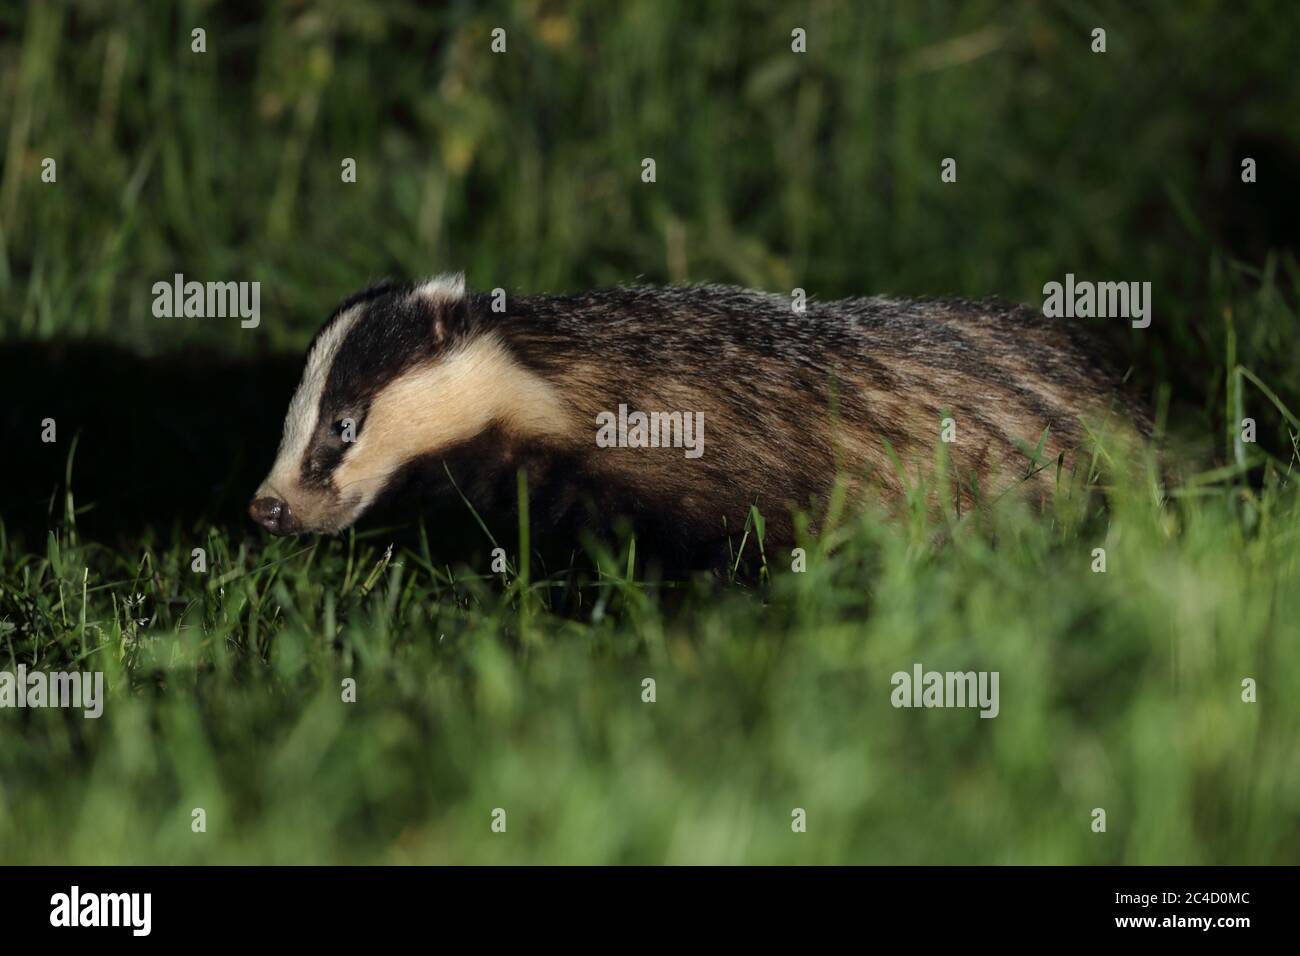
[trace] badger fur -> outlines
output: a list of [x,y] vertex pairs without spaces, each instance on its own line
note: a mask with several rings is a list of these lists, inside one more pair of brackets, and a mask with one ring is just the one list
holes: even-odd
[[[459,274],[417,284],[384,282],[346,299],[312,340],[300,385],[290,403],[277,460],[249,506],[253,518],[273,533],[334,532],[347,528],[378,502],[451,480],[478,509],[514,502],[518,468],[526,470],[533,512],[552,526],[584,526],[619,515],[638,532],[685,550],[709,547],[739,532],[754,504],[764,517],[769,545],[792,542],[795,510],[822,515],[838,475],[851,500],[898,504],[909,480],[932,467],[946,418],[950,487],[943,504],[969,507],[1013,489],[1037,501],[1048,494],[1062,464],[1067,471],[1086,439],[1088,422],[1119,418],[1145,431],[1145,417],[1121,392],[1120,381],[1081,346],[1071,325],[1022,306],[952,299],[857,298],[793,308],[788,297],[717,285],[616,289],[561,296],[513,297],[495,312],[493,295],[468,293]],[[666,416],[654,421],[665,430],[658,448],[596,440],[621,408],[646,413],[681,413],[682,423],[701,422],[697,455],[669,441]]]

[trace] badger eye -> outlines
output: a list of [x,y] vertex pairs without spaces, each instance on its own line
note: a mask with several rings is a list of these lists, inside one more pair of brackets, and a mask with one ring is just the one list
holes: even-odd
[[335,421],[331,427],[332,434],[337,438],[347,442],[355,441],[357,429],[354,420],[350,418],[344,418]]

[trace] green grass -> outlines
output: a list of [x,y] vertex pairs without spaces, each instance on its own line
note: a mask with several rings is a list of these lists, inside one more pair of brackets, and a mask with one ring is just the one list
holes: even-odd
[[[1300,362],[1293,200],[1300,76],[1293,68],[1294,4],[837,3],[786,5],[676,2],[421,5],[357,2],[272,5],[248,23],[209,5],[33,3],[0,11],[0,333],[7,342],[109,339],[149,356],[200,343],[252,362],[302,346],[335,302],[373,277],[465,268],[471,286],[536,292],[630,281],[718,280],[827,297],[868,293],[992,295],[1038,303],[1044,282],[1064,275],[1153,281],[1156,319],[1146,333],[1113,323],[1095,331],[1158,408],[1167,435],[1168,499],[1147,480],[1083,498],[1075,485],[1042,517],[1002,504],[984,528],[966,521],[939,540],[932,519],[844,515],[809,551],[805,573],[769,548],[762,578],[654,582],[630,543],[579,557],[582,573],[542,565],[527,521],[506,541],[511,571],[491,575],[479,533],[449,539],[433,524],[412,540],[375,528],[337,539],[270,540],[229,515],[243,472],[165,475],[163,483],[215,491],[203,516],[102,530],[127,497],[81,497],[110,471],[159,487],[150,455],[75,455],[76,414],[61,412],[59,445],[33,441],[43,387],[75,409],[113,401],[35,368],[16,395],[0,380],[7,448],[0,483],[0,668],[104,670],[110,690],[102,719],[53,710],[0,711],[0,863],[345,862],[1290,863],[1300,859],[1300,499],[1296,487]],[[192,278],[262,281],[263,327],[153,319],[150,285],[179,271]],[[918,662],[933,670],[999,670],[1001,714],[892,708],[890,675]],[[134,442],[178,443],[177,408],[215,428],[225,396],[166,392],[123,413]],[[281,407],[198,438],[238,446],[244,431],[277,427]],[[67,465],[36,497],[12,475]],[[1261,158],[1260,184],[1236,181],[1242,151]],[[506,58],[483,53],[494,25],[510,31]],[[807,59],[787,53],[791,25],[809,28]],[[188,53],[190,25],[207,25],[209,54]],[[1086,52],[1096,23],[1110,30],[1105,58]],[[959,183],[940,186],[939,159],[958,157]],[[1235,440],[1242,416],[1258,419],[1257,445]],[[59,158],[59,184],[40,183],[41,157]],[[358,183],[339,183],[341,157],[358,159]],[[638,182],[645,155],[658,159],[658,184]],[[194,547],[207,549],[207,573],[190,571]],[[807,810],[807,833],[791,832],[793,808]],[[507,833],[490,831],[494,808],[507,810]],[[1257,703],[1240,699],[1246,677],[1258,681]],[[1095,547],[1106,548],[1107,572],[1091,572]],[[1091,832],[1096,807],[1107,810],[1107,833]],[[193,809],[206,810],[206,833],[191,832]]]
[[[571,582],[445,568],[420,547],[387,555],[383,536],[277,541],[250,548],[214,531],[207,575],[190,572],[190,541],[144,542],[131,553],[80,540],[69,520],[39,555],[5,546],[0,561],[5,659],[37,668],[103,670],[112,689],[102,719],[51,710],[6,713],[0,759],[0,841],[7,862],[839,862],[1158,863],[1293,862],[1300,849],[1300,770],[1292,757],[1300,723],[1300,661],[1293,646],[1300,607],[1297,494],[1276,481],[1255,492],[1221,490],[1160,509],[1139,488],[1113,494],[1109,511],[1065,501],[1053,520],[999,508],[993,529],[960,527],[939,547],[926,524],[857,518],[809,548],[807,571],[792,574],[788,554],[768,554],[770,579],[754,583],[683,583],[670,603],[621,554],[601,557],[602,574]],[[990,721],[969,710],[894,710],[889,676],[917,662],[936,670],[999,670],[1002,712]],[[1240,700],[1244,677],[1258,681],[1258,704]],[[791,833],[793,808],[807,810],[808,832]],[[191,833],[191,810],[206,810],[207,833]],[[574,602],[566,616],[548,611],[557,592]],[[1106,573],[1092,572],[1092,548],[1106,547]],[[1095,807],[1107,810],[1106,834],[1089,829]],[[507,833],[490,832],[494,809],[507,810]],[[342,680],[357,680],[356,703],[342,702]],[[644,678],[656,680],[656,701],[642,702]]]

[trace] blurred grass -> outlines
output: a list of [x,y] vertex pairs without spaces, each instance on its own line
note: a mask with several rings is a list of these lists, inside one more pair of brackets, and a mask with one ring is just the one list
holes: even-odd
[[[1106,516],[1064,500],[1053,522],[1001,508],[992,534],[962,531],[936,551],[929,528],[864,517],[841,528],[835,553],[810,542],[807,572],[791,574],[787,555],[771,556],[772,582],[759,590],[689,583],[673,602],[626,573],[626,555],[604,555],[599,576],[496,581],[479,571],[438,567],[421,547],[385,555],[382,537],[273,542],[252,552],[213,531],[207,575],[190,572],[189,541],[143,542],[136,553],[114,553],[78,538],[69,520],[43,555],[0,552],[4,647],[10,666],[104,669],[112,692],[99,721],[53,710],[6,712],[0,754],[0,842],[6,862],[623,862],[1290,863],[1300,850],[1300,770],[1292,758],[1300,721],[1300,664],[1294,642],[1300,599],[1295,488],[1194,499],[1176,510],[1158,510],[1138,488],[1115,493]],[[916,662],[935,670],[999,670],[1002,712],[990,721],[969,710],[894,710],[889,675]],[[554,593],[576,593],[579,606],[566,616],[546,612]],[[1259,703],[1240,701],[1244,677],[1258,681]],[[1090,571],[1094,546],[1107,548],[1107,573]],[[807,834],[790,832],[794,807],[808,812]],[[1107,833],[1090,832],[1093,808],[1107,810]],[[507,833],[489,831],[493,809],[507,810]],[[205,809],[207,833],[190,833],[192,809]],[[342,703],[342,680],[357,680],[356,703]],[[656,680],[656,702],[642,702],[645,677]]]
[[[112,691],[101,720],[48,710],[0,713],[0,862],[709,862],[1290,863],[1300,859],[1297,501],[1293,481],[1300,361],[1295,311],[1299,86],[1292,43],[1300,12],[1293,3],[839,3],[537,2],[428,5],[360,2],[237,4],[34,3],[0,8],[0,333],[7,339],[110,338],[146,355],[199,343],[247,357],[301,347],[337,300],[374,277],[465,268],[472,286],[532,292],[624,282],[711,280],[830,296],[878,293],[992,295],[1038,303],[1043,282],[1064,275],[1153,281],[1156,320],[1146,333],[1113,322],[1097,329],[1181,442],[1198,448],[1172,503],[1121,487],[1103,510],[1072,504],[1041,520],[1001,511],[995,528],[936,549],[925,521],[894,527],[869,514],[844,529],[834,554],[812,545],[807,573],[789,574],[789,555],[770,555],[771,583],[651,585],[626,553],[603,555],[600,576],[494,581],[454,542],[387,550],[382,531],[335,540],[267,541],[245,527],[201,520],[111,543],[82,534],[71,489],[57,488],[48,542],[14,538],[0,522],[0,667],[104,669]],[[150,286],[178,271],[193,279],[262,281],[263,325],[153,319]],[[1002,715],[892,709],[889,676],[918,660],[934,670],[1000,670]],[[1233,448],[1238,407],[1260,420],[1259,448]],[[1260,183],[1239,183],[1240,156],[1260,159]],[[789,54],[792,27],[808,29],[809,54]],[[1108,54],[1087,51],[1094,25],[1108,28]],[[958,184],[939,184],[942,157],[958,158]],[[508,30],[508,54],[487,53],[493,27]],[[208,54],[189,53],[191,27],[207,29]],[[1259,704],[1240,702],[1241,678],[1259,680]],[[42,157],[58,159],[58,184],[40,183]],[[657,159],[658,183],[639,182],[642,157]],[[792,808],[808,809],[808,833],[790,833]],[[206,576],[188,570],[196,546],[210,553]],[[494,807],[509,812],[507,835],[489,832]],[[342,158],[357,159],[358,183],[339,182]],[[358,679],[358,703],[340,702],[342,678]],[[1107,808],[1108,833],[1089,831],[1093,807]],[[1107,574],[1089,572],[1096,546],[1108,549]],[[207,810],[208,833],[190,832],[192,808]],[[642,678],[657,679],[657,703],[641,702]]]
[[[438,5],[350,2],[242,4],[33,3],[1,12],[0,128],[7,132],[0,192],[0,326],[6,335],[108,335],[150,352],[198,338],[237,351],[300,346],[338,300],[372,277],[464,268],[475,287],[557,291],[631,281],[716,280],[828,297],[868,293],[997,295],[1037,303],[1044,282],[1065,273],[1153,281],[1157,312],[1152,334],[1106,329],[1147,386],[1220,360],[1207,309],[1212,261],[1236,259],[1259,268],[1271,249],[1295,249],[1298,187],[1289,182],[1300,158],[1300,86],[1288,37],[1300,23],[1300,9],[1287,2],[1083,5],[1051,2],[715,4],[652,0],[617,5],[533,2]],[[266,324],[252,335],[209,321],[162,323],[150,315],[151,283],[179,271],[194,278],[261,280]],[[1268,359],[1292,382],[1299,370],[1293,343]],[[1239,183],[1241,156],[1260,161],[1259,183]],[[808,30],[808,54],[789,53],[792,26]],[[1093,25],[1108,28],[1108,53],[1088,50]],[[939,162],[958,158],[958,183],[939,183]],[[507,29],[507,54],[489,53],[490,30]],[[44,156],[58,160],[59,183],[39,181]],[[640,183],[640,160],[657,159],[658,183]],[[207,54],[190,53],[192,27],[207,29]],[[357,160],[357,183],[340,182],[342,158]]]

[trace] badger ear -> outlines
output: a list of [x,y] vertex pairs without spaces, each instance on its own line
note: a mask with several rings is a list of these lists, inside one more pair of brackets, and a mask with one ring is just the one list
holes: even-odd
[[435,344],[443,344],[464,330],[467,326],[469,313],[463,273],[449,273],[430,278],[417,287],[412,294],[412,299],[428,310],[432,320],[431,324],[432,336]]

